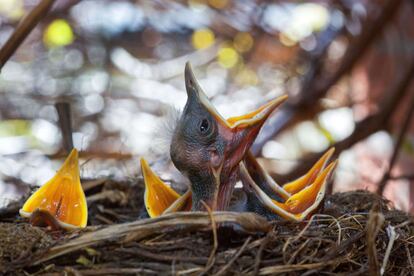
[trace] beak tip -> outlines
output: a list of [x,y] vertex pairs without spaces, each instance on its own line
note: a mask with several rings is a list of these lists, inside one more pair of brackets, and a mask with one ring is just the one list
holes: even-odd
[[69,159],[73,160],[77,160],[79,157],[79,153],[77,149],[75,148],[73,148],[69,155]]
[[284,95],[283,95],[279,97],[280,101],[284,102],[285,101],[290,97],[286,94]]
[[198,98],[200,97],[199,93],[203,91],[202,90],[199,85],[193,72],[190,62],[187,62],[185,66],[184,76],[185,80],[185,85],[188,97],[194,97]]
[[190,62],[186,62],[184,74],[185,76],[185,81],[186,83],[190,81],[194,78],[194,76],[191,64]]
[[287,94],[280,96],[277,100],[278,104],[279,103],[278,105],[280,105],[288,100],[289,96]]
[[285,95],[282,95],[274,99],[273,102],[276,106],[278,106],[285,102],[289,97],[286,93]]
[[66,158],[63,164],[60,169],[62,171],[69,171],[71,174],[76,172],[77,170],[79,173],[79,154],[76,148],[73,148],[69,154]]
[[191,64],[188,60],[185,65],[185,71],[186,71],[190,70],[191,72],[192,67],[191,69]]
[[149,166],[148,163],[145,158],[141,157],[143,158],[140,158],[141,171],[144,177],[144,179],[147,177],[148,173],[152,172],[151,171]]
[[284,95],[280,96],[271,101],[271,105],[270,103],[269,108],[270,106],[269,110],[272,111],[274,110],[282,104],[288,99],[288,95]]
[[337,158],[336,160],[332,161],[325,170],[327,170],[327,178],[333,177],[332,176],[334,173],[338,165],[339,161]]
[[335,147],[332,147],[325,153],[326,159],[327,162],[330,158],[331,159],[335,152]]

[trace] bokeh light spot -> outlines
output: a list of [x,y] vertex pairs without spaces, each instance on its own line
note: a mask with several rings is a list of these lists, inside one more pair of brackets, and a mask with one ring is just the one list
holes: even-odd
[[56,47],[65,46],[71,44],[74,40],[74,35],[71,27],[69,23],[65,20],[61,19],[57,19],[52,22],[47,28],[44,35],[44,43],[49,47]]
[[295,15],[299,18],[303,18],[304,24],[305,22],[309,25],[310,25],[313,31],[319,31],[325,28],[325,27],[329,22],[330,17],[329,12],[326,7],[322,5],[314,3],[304,3],[306,4],[299,5],[295,10]]
[[192,9],[196,9],[197,11],[197,9],[201,10],[206,8],[206,1],[204,0],[189,0],[188,2],[188,6],[192,8]]
[[2,0],[1,2],[0,0],[0,15],[10,19],[13,20],[17,20],[21,18],[24,14],[24,4],[22,0],[5,0],[7,1]]
[[210,46],[214,43],[215,39],[214,33],[209,29],[199,29],[194,32],[192,36],[192,44],[195,49],[202,49],[206,48]]
[[239,57],[237,53],[233,48],[228,47],[224,47],[220,49],[218,53],[218,60],[220,65],[225,68],[231,68],[235,66],[237,64]]
[[208,3],[214,8],[219,9],[223,9],[227,7],[229,3],[229,1],[227,0],[209,0]]
[[296,45],[296,41],[291,39],[290,36],[289,36],[282,32],[282,33],[279,34],[279,39],[280,41],[284,46],[291,47],[295,45]]
[[249,51],[252,47],[254,42],[252,36],[248,33],[242,32],[240,32],[235,36],[234,41],[234,46],[236,49],[238,51],[242,53]]
[[254,86],[258,84],[258,78],[256,74],[253,70],[250,69],[245,67],[238,73],[236,77],[236,81],[241,85],[249,85]]

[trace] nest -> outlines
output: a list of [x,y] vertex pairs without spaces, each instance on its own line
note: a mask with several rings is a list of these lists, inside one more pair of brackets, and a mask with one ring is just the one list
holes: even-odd
[[142,183],[138,180],[127,182],[102,181],[89,182],[87,195],[90,206],[90,227],[83,231],[73,233],[54,232],[31,226],[17,216],[16,204],[0,212],[0,273],[15,275],[31,273],[58,275],[64,272],[75,275],[126,275],[130,274],[159,275],[197,275],[202,274],[227,275],[246,274],[257,275],[280,274],[293,275],[348,274],[357,275],[362,274],[411,275],[414,270],[414,221],[412,217],[391,207],[388,201],[367,191],[359,191],[335,194],[327,197],[322,210],[307,221],[300,223],[281,221],[267,221],[256,214],[224,212],[215,213],[187,212],[172,214],[154,219],[145,218],[145,212],[142,208]]

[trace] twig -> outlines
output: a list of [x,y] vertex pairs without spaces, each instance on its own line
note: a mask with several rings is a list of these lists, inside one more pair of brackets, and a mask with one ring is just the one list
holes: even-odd
[[383,275],[384,275],[385,271],[388,261],[395,239],[399,237],[398,236],[395,231],[395,229],[393,226],[389,225],[387,228],[387,232],[389,239],[389,240],[384,258],[383,263],[381,267],[380,274]]
[[345,261],[343,257],[339,259],[325,262],[316,263],[304,264],[281,265],[270,266],[263,268],[260,270],[259,275],[275,275],[279,273],[293,272],[298,271],[314,269],[319,269],[336,263],[340,263]]
[[194,275],[195,272],[199,272],[200,270],[204,270],[203,269],[199,267],[194,267],[196,268],[191,268],[186,270],[182,270],[177,272],[177,275],[183,275],[190,274]]
[[121,205],[126,205],[128,199],[127,195],[123,192],[119,190],[105,190],[101,192],[87,197],[87,201],[89,205],[97,201],[100,201],[107,200],[112,203],[117,203]]
[[81,274],[78,270],[73,267],[65,267],[65,269],[63,271],[64,274],[67,274],[75,276],[81,276],[84,274]]
[[95,218],[105,224],[110,225],[114,224],[114,222],[107,218],[102,215],[98,214],[94,217],[97,217]]
[[11,36],[5,44],[0,51],[0,71],[8,60],[14,53],[28,35],[35,27],[38,23],[48,12],[55,1],[56,0],[43,0],[28,14],[21,20],[15,30]]
[[[107,226],[92,232],[84,232],[67,242],[52,247],[44,254],[30,260],[31,264],[38,264],[78,250],[88,246],[92,246],[106,242],[122,242],[126,243],[163,233],[168,233],[187,230],[188,231],[204,228],[211,225],[211,219],[208,213],[202,212],[181,212],[164,215],[153,219],[145,219],[132,222]],[[268,232],[271,228],[270,224],[262,217],[252,213],[217,212],[213,212],[214,219],[217,224],[225,223],[229,225],[239,225],[244,231],[251,232]]]
[[379,212],[379,207],[377,203],[370,212],[368,220],[366,229],[367,235],[367,252],[369,268],[369,274],[373,276],[379,275],[379,265],[377,256],[376,243],[376,239],[385,219],[383,214]]
[[310,241],[308,238],[307,240],[306,240],[292,253],[290,253],[290,257],[288,261],[285,263],[288,265],[293,263],[299,253],[306,247],[307,247]]
[[187,261],[192,262],[196,264],[204,264],[209,260],[205,257],[199,257],[185,256],[175,255],[173,256],[169,255],[165,255],[158,253],[153,253],[140,248],[132,248],[134,249],[126,248],[120,248],[115,250],[117,251],[117,252],[130,254],[130,255],[143,257],[163,262],[166,262],[171,263],[175,261]]
[[[127,160],[132,159],[133,155],[129,153],[124,153],[115,151],[111,152],[95,151],[89,151],[85,150],[80,152],[79,155],[82,159],[110,159],[123,160]],[[47,155],[48,158],[53,159],[59,159],[63,157],[64,157],[68,156],[62,152],[58,152],[55,154],[51,155]]]
[[404,119],[403,125],[398,136],[396,144],[394,148],[394,150],[390,160],[388,169],[384,175],[383,176],[378,186],[377,193],[381,195],[382,195],[387,183],[390,178],[392,169],[394,167],[398,157],[403,140],[406,133],[410,125],[414,112],[414,94],[411,99],[411,101],[408,108],[408,111]]
[[343,240],[341,244],[337,246],[331,248],[321,260],[324,261],[332,260],[334,258],[338,257],[344,251],[354,244],[366,234],[364,233],[366,232],[362,231],[356,234],[348,239]]
[[73,148],[72,127],[71,118],[71,112],[70,103],[66,102],[59,102],[55,104],[55,107],[57,111],[59,119],[59,124],[62,136],[62,143],[63,149],[65,152],[65,154],[69,154],[70,152]]
[[[314,216],[313,214],[309,220],[308,220],[306,224],[297,236],[293,239],[292,238],[292,243],[295,242],[301,238],[306,232],[310,226],[311,226],[314,219],[317,215],[316,213]],[[287,247],[287,245],[284,246]]]
[[86,192],[92,189],[102,185],[109,179],[106,178],[100,178],[96,179],[92,179],[84,180],[81,181],[83,189]]
[[270,233],[268,233],[264,239],[263,238],[259,248],[255,259],[254,268],[252,275],[254,276],[258,275],[263,252],[267,245],[270,240]]
[[204,270],[201,274],[202,275],[204,275],[213,267],[215,259],[215,254],[217,250],[218,246],[217,229],[216,223],[212,214],[212,211],[208,205],[203,201],[201,201],[201,202],[206,209],[210,218],[211,222],[213,237],[213,249],[212,249],[206,266]]
[[231,266],[240,256],[243,252],[251,240],[251,236],[249,236],[243,244],[241,248],[240,248],[229,262],[224,266],[215,274],[216,276],[223,275]]
[[[95,268],[91,269],[79,270],[82,276],[83,275],[137,275],[141,274],[152,275],[157,275],[160,273],[153,270],[141,268],[112,268],[107,267],[103,268]],[[55,275],[62,275],[62,273],[59,273]]]
[[414,265],[411,255],[408,245],[406,243],[405,247],[409,263],[412,270],[413,272],[414,270]]
[[395,176],[391,176],[390,175],[389,180],[399,180],[403,179],[410,180],[414,180],[414,174],[405,174],[401,175]]

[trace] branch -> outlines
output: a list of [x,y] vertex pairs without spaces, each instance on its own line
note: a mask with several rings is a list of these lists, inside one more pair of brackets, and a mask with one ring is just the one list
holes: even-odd
[[[319,53],[319,58],[314,59],[315,64],[311,65],[317,70],[309,70],[307,74],[304,78],[299,98],[293,102],[291,102],[281,108],[279,113],[272,118],[269,118],[269,122],[265,124],[260,134],[252,147],[252,151],[256,156],[260,151],[265,143],[274,137],[299,116],[303,111],[313,107],[343,75],[349,72],[359,60],[375,40],[383,31],[402,3],[402,0],[388,0],[377,17],[373,20],[365,23],[361,34],[353,40],[344,56],[342,64],[327,78],[323,79],[325,72],[319,70],[320,62],[326,55],[326,50],[322,49]],[[330,45],[326,43],[326,48]]]
[[366,248],[368,260],[369,275],[380,275],[379,270],[380,272],[380,267],[378,259],[377,247],[376,242],[378,235],[381,230],[385,220],[384,216],[379,210],[379,205],[375,204],[371,211],[370,210],[368,221],[366,227],[366,232],[367,244]]
[[48,12],[55,1],[56,0],[43,0],[28,14],[22,19],[11,36],[5,44],[0,51],[0,71],[8,60],[14,53],[28,35],[35,27],[39,22]]
[[[374,114],[369,116],[356,124],[356,126],[352,134],[343,140],[338,142],[333,145],[336,149],[335,156],[339,156],[341,152],[349,148],[358,142],[366,138],[372,134],[384,128],[387,124],[400,103],[409,90],[409,86],[414,75],[414,60],[413,60],[406,71],[401,78],[386,94],[388,97],[385,96],[381,104],[380,111]],[[291,172],[283,176],[277,175],[271,175],[279,180],[283,178],[282,180],[291,180],[305,173],[309,168],[313,164],[322,156],[324,152],[313,154],[307,158]]]
[[414,174],[403,174],[405,175],[391,176],[388,178],[391,180],[414,180]]
[[73,148],[74,147],[72,133],[73,133],[72,129],[71,116],[71,108],[70,103],[66,102],[59,102],[55,104],[55,107],[57,111],[59,119],[59,124],[62,136],[62,143],[63,149],[66,154],[69,154]]
[[390,160],[388,169],[384,174],[378,186],[377,191],[378,194],[382,195],[387,184],[391,177],[391,172],[397,160],[403,140],[406,133],[410,125],[414,112],[414,96],[413,94],[410,104],[408,108],[408,111],[404,119],[403,125],[398,136],[396,144],[394,148],[394,150]]
[[[307,87],[307,89],[301,92],[306,92],[310,88],[315,91],[312,93],[304,93],[311,105],[312,103],[311,97],[318,95],[322,96],[345,74],[349,72],[360,59],[369,47],[382,32],[391,20],[403,1],[401,0],[388,0],[384,5],[381,12],[375,20],[366,22],[360,34],[349,47],[342,62],[339,67],[326,81],[322,82],[316,81],[311,83],[311,87]],[[314,89],[312,86],[313,83]]]
[[[37,265],[60,256],[68,254],[88,246],[94,246],[105,243],[125,243],[146,238],[151,236],[179,231],[191,231],[197,229],[204,229],[211,226],[211,219],[209,214],[205,212],[181,212],[165,215],[151,219],[145,219],[132,222],[113,225],[101,228],[97,230],[89,232],[85,231],[78,236],[65,242],[52,247],[44,254],[39,255],[37,259],[32,259],[33,265]],[[233,226],[248,232],[266,232],[271,229],[271,225],[261,216],[251,213],[217,212],[212,213],[215,223],[222,225],[223,224]]]

